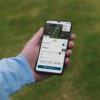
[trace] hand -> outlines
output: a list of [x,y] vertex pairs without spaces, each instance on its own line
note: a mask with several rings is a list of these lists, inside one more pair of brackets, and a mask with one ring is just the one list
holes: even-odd
[[[51,74],[44,74],[36,73],[34,69],[35,69],[35,65],[38,57],[40,45],[40,39],[42,38],[43,34],[43,32],[44,28],[40,28],[40,30],[33,36],[31,40],[27,42],[24,48],[21,53],[27,60],[33,72],[35,79],[36,83],[37,82],[41,81],[52,76]],[[65,60],[65,65],[64,70],[66,70],[69,66],[69,58],[72,54],[72,51],[71,50],[67,50],[66,54],[67,56],[67,58]],[[69,49],[73,48],[74,47],[74,43],[73,42],[69,42]],[[73,34],[71,34],[70,40],[72,40],[76,38],[77,37]]]

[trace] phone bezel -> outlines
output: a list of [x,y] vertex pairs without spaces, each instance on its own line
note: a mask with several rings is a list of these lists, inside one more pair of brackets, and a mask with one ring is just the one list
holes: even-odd
[[[65,55],[63,65],[61,73],[59,73],[49,72],[36,70],[36,66],[39,58],[39,55],[38,56],[35,66],[35,72],[39,73],[43,73],[56,75],[62,75],[64,70],[65,60],[67,56],[66,57],[66,53]],[[71,28],[69,34],[68,41],[66,49],[66,52],[68,50],[68,46],[70,38],[72,27],[73,23],[72,25],[72,22],[68,21],[54,20],[47,20],[46,22],[45,25],[46,28],[46,25],[47,21],[55,21],[66,22],[70,22],[71,24]],[[40,50],[42,44],[42,40],[41,43],[39,50],[39,54],[41,53],[40,52],[41,48]],[[45,27],[44,29],[43,34],[44,35]],[[43,36],[42,37],[41,39],[43,40]]]

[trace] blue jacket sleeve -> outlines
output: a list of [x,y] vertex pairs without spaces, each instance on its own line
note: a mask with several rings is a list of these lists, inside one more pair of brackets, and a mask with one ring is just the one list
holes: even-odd
[[2,86],[2,84],[0,84],[0,100],[9,100],[7,95],[4,90]]
[[23,87],[29,84],[35,83],[35,79],[32,71],[30,66],[27,61],[23,55],[19,54],[17,57],[7,58],[9,59],[4,59],[0,60],[0,84],[2,84],[2,86],[7,95],[10,96],[14,93],[16,92]]

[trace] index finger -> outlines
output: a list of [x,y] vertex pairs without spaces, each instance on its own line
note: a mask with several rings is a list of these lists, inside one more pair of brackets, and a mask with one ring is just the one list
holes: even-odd
[[74,40],[76,37],[76,35],[75,34],[71,34],[70,39],[70,40]]

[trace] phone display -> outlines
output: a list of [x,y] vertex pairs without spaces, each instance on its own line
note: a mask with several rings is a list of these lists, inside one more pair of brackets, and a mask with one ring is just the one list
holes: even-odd
[[67,49],[70,36],[72,23],[70,22],[63,21],[59,21],[47,20],[46,23],[43,36],[41,45],[39,54],[37,62],[35,71],[38,72],[50,73],[57,74],[62,74],[63,70],[64,63],[65,61],[66,51]]

